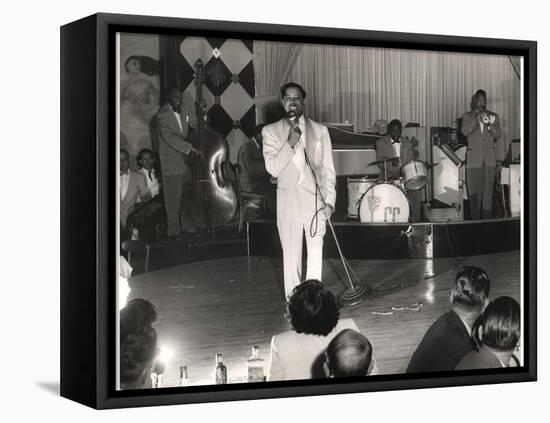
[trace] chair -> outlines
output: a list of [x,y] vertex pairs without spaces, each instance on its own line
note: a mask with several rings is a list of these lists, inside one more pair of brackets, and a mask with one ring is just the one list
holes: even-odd
[[259,201],[261,213],[264,214],[266,210],[266,199],[265,195],[248,192],[240,191],[239,194],[239,210],[238,229],[238,233],[241,233],[243,228],[246,214],[246,210],[249,205],[252,201]]
[[145,241],[135,240],[126,240],[122,242],[121,247],[123,251],[127,253],[127,260],[130,265],[132,265],[132,253],[141,252],[145,251],[145,256],[144,273],[148,272],[149,265],[150,251],[150,243]]
[[242,170],[241,164],[234,164],[233,167],[236,177],[236,182],[235,184],[238,197],[238,210],[237,229],[238,233],[241,233],[244,225],[244,221],[246,216],[246,210],[250,203],[254,201],[259,201],[261,213],[264,214],[266,210],[266,199],[265,195],[244,191],[240,189],[239,177]]

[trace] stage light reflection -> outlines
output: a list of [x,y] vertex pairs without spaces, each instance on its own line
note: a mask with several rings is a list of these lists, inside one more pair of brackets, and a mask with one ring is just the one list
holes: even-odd
[[166,365],[167,362],[170,361],[173,356],[173,351],[170,347],[164,346],[162,346],[159,350],[157,357],[158,360],[162,362]]
[[433,303],[434,301],[434,294],[435,284],[432,282],[434,281],[429,281],[428,284],[428,289],[424,297],[428,303]]

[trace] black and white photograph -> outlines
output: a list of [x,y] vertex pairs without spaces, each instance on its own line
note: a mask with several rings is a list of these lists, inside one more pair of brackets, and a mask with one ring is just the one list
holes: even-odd
[[117,390],[314,380],[349,378],[365,381],[384,375],[428,376],[483,369],[510,370],[524,365],[523,197],[524,151],[524,64],[521,56],[202,36],[195,34],[116,33],[117,121],[119,223]]
[[299,2],[126,0],[82,2],[25,0],[5,4],[2,31],[3,130],[2,251],[2,421],[183,422],[341,423],[366,421],[380,423],[500,423],[544,420],[550,386],[548,322],[550,318],[549,218],[550,194],[546,162],[550,152],[544,129],[549,111],[550,39],[543,2],[486,1]]

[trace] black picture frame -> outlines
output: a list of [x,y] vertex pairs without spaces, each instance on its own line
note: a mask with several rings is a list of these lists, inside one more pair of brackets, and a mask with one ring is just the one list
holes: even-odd
[[[537,289],[536,258],[537,232],[536,174],[537,110],[537,43],[528,41],[354,30],[110,14],[96,14],[61,27],[61,360],[61,395],[97,409],[313,395],[529,381],[537,379]],[[208,34],[234,38],[259,38],[268,40],[313,42],[378,47],[391,47],[409,49],[515,55],[524,57],[524,136],[526,153],[524,157],[524,256],[524,348],[525,366],[514,369],[507,369],[410,375],[406,374],[377,376],[368,381],[331,379],[321,381],[275,382],[264,384],[209,386],[155,390],[115,391],[114,372],[116,258],[113,253],[116,243],[116,188],[114,182],[117,169],[113,147],[115,128],[115,93],[114,39],[116,32],[134,32],[171,34],[179,31],[204,35]]]

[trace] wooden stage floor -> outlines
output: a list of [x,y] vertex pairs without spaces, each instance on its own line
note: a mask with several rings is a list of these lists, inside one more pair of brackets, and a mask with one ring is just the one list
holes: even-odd
[[[223,353],[230,381],[239,381],[246,375],[246,363],[253,345],[259,345],[264,359],[268,362],[270,341],[273,334],[290,329],[284,315],[285,308],[282,284],[282,263],[280,259],[260,257],[236,257],[185,264],[138,275],[129,280],[132,291],[129,298],[146,298],[157,307],[158,319],[155,325],[159,338],[159,347],[169,353],[164,376],[164,386],[178,386],[180,365],[188,365],[190,382],[201,384],[211,384],[215,353]],[[520,301],[520,250],[510,252],[461,258],[386,260],[349,260],[352,266],[362,282],[373,286],[373,294],[355,307],[341,309],[341,317],[353,318],[362,332],[372,343],[381,374],[403,373],[413,351],[428,327],[437,317],[449,308],[449,295],[456,271],[463,265],[476,265],[485,269],[491,279],[490,298],[507,295]],[[341,261],[327,258],[324,263],[324,282],[334,293],[339,294],[345,289],[345,276]],[[394,310],[392,314],[375,314],[391,312],[393,306],[403,306],[412,303],[423,303],[420,311]]]

